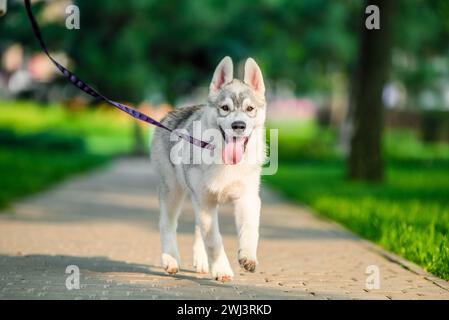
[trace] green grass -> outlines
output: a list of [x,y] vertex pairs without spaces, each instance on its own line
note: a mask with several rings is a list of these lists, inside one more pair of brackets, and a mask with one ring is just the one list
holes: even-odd
[[6,149],[0,146],[0,208],[5,207],[14,200],[19,198],[36,192],[46,188],[54,184],[75,173],[79,173],[103,164],[107,162],[108,158],[104,156],[77,152],[59,152],[18,149]]
[[[71,111],[56,104],[52,104],[44,106],[39,105],[34,102],[24,101],[0,101],[0,128],[12,130],[17,133],[22,134],[45,131],[63,134],[75,135],[83,138],[88,152],[96,154],[113,155],[124,153],[128,153],[132,150],[133,144],[132,134],[134,120],[127,115],[112,107],[95,108],[78,111]],[[144,134],[145,139],[148,139],[149,134]]]
[[[85,171],[106,163],[115,156],[128,153],[133,149],[133,120],[112,108],[90,109],[78,111],[71,111],[58,105],[41,106],[33,102],[19,101],[0,102],[0,208],[5,207],[13,201],[19,198],[47,188],[73,174]],[[149,135],[145,134],[147,140]]]
[[[392,132],[387,134],[385,141],[385,150],[387,159],[386,180],[381,184],[371,184],[348,181],[345,177],[345,163],[338,155],[318,157],[298,157],[293,161],[290,155],[287,159],[280,158],[280,165],[277,175],[262,178],[280,190],[293,200],[306,204],[325,217],[335,220],[361,236],[373,241],[390,250],[420,265],[430,272],[449,281],[449,147],[444,144],[427,145],[420,142],[413,134],[405,132]],[[291,143],[284,144],[285,140],[293,137],[280,136],[280,149]],[[289,153],[284,149],[283,154]]]
[[289,121],[275,122],[271,121],[267,126],[268,128],[277,129],[280,141],[279,150],[279,158],[283,161],[293,161],[305,158],[312,159],[335,158],[338,152],[335,147],[335,134],[334,130],[328,128],[326,129],[320,128],[316,122],[312,121],[304,121],[300,122],[296,121]]

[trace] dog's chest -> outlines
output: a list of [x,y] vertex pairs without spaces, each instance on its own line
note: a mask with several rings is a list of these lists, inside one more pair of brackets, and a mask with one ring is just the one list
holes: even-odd
[[223,168],[225,169],[217,170],[212,172],[208,172],[205,178],[205,189],[211,196],[216,197],[216,199],[219,203],[223,203],[231,201],[236,199],[240,197],[245,191],[247,187],[247,183],[245,183],[245,175],[242,171],[238,166],[227,166]]

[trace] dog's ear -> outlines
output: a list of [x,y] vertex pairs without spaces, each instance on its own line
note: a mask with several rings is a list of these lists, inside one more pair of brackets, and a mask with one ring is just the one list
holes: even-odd
[[245,65],[244,78],[244,82],[248,85],[254,90],[258,93],[263,95],[265,92],[265,87],[261,70],[253,58],[248,58],[246,61]]
[[225,84],[230,83],[233,79],[233,63],[230,57],[226,55],[220,62],[216,68],[210,86],[210,91],[213,92],[220,90]]

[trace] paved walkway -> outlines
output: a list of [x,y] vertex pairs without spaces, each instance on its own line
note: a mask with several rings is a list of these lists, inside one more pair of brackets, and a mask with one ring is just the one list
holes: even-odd
[[[210,280],[207,276],[194,274],[192,265],[193,215],[190,203],[186,203],[181,219],[178,239],[183,262],[180,273],[174,277],[166,275],[159,266],[158,202],[156,195],[155,175],[147,159],[122,159],[102,170],[72,179],[48,191],[22,201],[0,214],[0,299],[18,298],[23,299],[111,299],[122,298],[147,299],[326,299],[449,299],[448,283],[430,276],[412,264],[385,253],[371,244],[352,235],[335,224],[319,219],[302,208],[283,201],[270,190],[264,189],[259,257],[260,265],[254,274],[243,272],[237,263],[237,240],[230,208],[223,208],[219,216],[226,249],[236,276],[233,282],[223,284]],[[65,283],[68,276],[65,272],[68,265],[77,265],[80,270],[80,289],[67,290]],[[380,289],[367,289],[365,282],[367,277],[366,268],[372,265],[379,267]]]

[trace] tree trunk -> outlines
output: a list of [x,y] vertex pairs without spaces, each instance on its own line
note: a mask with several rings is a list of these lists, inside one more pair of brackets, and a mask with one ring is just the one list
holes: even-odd
[[[355,180],[374,181],[382,181],[384,169],[382,151],[383,110],[382,93],[384,85],[388,78],[391,62],[391,48],[392,26],[394,0],[367,0],[363,8],[363,21],[360,36],[360,43],[359,56],[353,92],[354,111],[352,129],[351,147],[348,161],[350,178]],[[367,16],[364,9],[370,4],[378,6],[380,13],[380,29],[366,29],[365,20]]]

